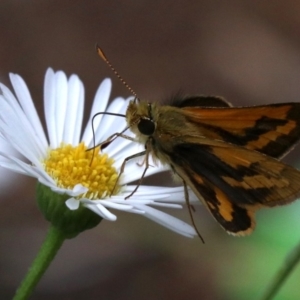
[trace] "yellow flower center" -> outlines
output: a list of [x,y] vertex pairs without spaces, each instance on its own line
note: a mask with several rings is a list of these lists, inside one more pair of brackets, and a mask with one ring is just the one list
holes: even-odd
[[81,184],[89,189],[84,196],[90,199],[96,199],[101,197],[109,196],[118,192],[120,188],[116,183],[118,178],[118,174],[116,170],[113,166],[114,160],[109,158],[107,154],[101,154],[98,146],[95,150],[87,151],[87,147],[81,142],[79,145],[75,147],[71,145],[62,145],[58,148],[50,150],[48,156],[44,161],[45,169],[50,176],[54,179],[59,187],[72,189],[77,184]]

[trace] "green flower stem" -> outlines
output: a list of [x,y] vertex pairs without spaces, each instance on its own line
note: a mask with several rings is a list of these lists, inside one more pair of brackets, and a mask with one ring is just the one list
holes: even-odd
[[43,243],[38,254],[18,289],[13,299],[14,300],[22,300],[27,299],[33,291],[35,287],[45,272],[63,243],[65,239],[65,234],[61,231],[50,225],[46,238]]
[[276,295],[280,288],[293,270],[300,260],[300,242],[292,251],[287,257],[282,267],[278,271],[274,278],[273,279],[269,287],[264,295],[261,299],[262,300],[269,300],[273,299]]

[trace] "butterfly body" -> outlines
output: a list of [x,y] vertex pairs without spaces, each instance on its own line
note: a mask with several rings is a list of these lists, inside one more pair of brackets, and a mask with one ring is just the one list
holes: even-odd
[[300,172],[294,168],[283,163],[278,159],[285,155],[295,144],[300,138],[300,103],[293,103],[275,104],[260,106],[234,108],[223,99],[215,97],[201,97],[195,96],[179,101],[172,106],[166,106],[153,103],[131,101],[126,112],[126,119],[129,127],[139,142],[145,145],[147,152],[164,164],[168,164],[172,169],[193,191],[205,205],[220,225],[229,233],[235,235],[244,235],[252,232],[255,225],[254,214],[257,209],[264,207],[270,207],[289,203],[297,199],[300,195]]

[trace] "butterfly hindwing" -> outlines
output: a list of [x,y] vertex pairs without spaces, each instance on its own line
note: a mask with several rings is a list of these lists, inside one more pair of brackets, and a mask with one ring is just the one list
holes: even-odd
[[198,138],[190,138],[184,143],[174,144],[172,153],[166,153],[170,158],[172,165],[175,170],[190,186],[198,197],[202,199],[215,218],[227,232],[240,235],[251,232],[254,226],[254,212],[261,207],[271,207],[277,205],[281,205],[294,201],[300,194],[300,172],[293,168],[277,160],[255,151],[250,150],[220,141],[216,141],[196,137]]
[[212,214],[218,223],[229,233],[235,235],[245,235],[251,233],[255,226],[254,210],[245,208],[231,202],[231,199],[219,188],[198,175],[193,174],[192,178],[192,187],[194,191],[198,196],[198,197],[203,199],[204,203]]

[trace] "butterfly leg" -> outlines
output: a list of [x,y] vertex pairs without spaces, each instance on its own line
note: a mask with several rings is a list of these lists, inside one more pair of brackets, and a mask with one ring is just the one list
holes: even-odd
[[[128,127],[123,130],[123,131],[119,133],[119,132],[113,134],[104,141],[98,144],[97,147],[101,146],[100,147],[101,149],[103,148],[102,146],[108,144],[109,144],[115,140],[116,138],[121,137],[128,140],[133,141],[135,141],[135,138],[127,135],[122,134],[128,129]],[[95,144],[95,140],[94,141],[94,146]],[[94,149],[96,147],[95,145]],[[95,134],[94,137],[95,138]]]
[[125,199],[127,199],[131,197],[137,190],[141,184],[143,179],[145,176],[146,172],[148,169],[150,165],[149,164],[149,151],[145,150],[132,156],[125,159],[122,165],[120,173],[124,171],[125,164],[129,159],[143,155],[145,155],[145,159],[144,164],[145,162],[145,167],[143,172],[138,182],[138,183],[135,188],[131,193],[131,194],[125,197]]
[[193,216],[192,211],[192,207],[189,201],[189,195],[187,185],[185,181],[183,179],[184,191],[185,198],[189,213],[192,224],[197,234],[203,243],[205,243],[204,240],[196,226]]
[[[143,152],[140,152],[125,158],[121,166],[119,175],[117,179],[114,187],[112,191],[112,195],[114,191],[120,178],[124,171],[126,163],[130,160],[135,158],[146,154],[146,151],[141,151]],[[136,191],[140,184],[141,183],[139,183],[132,193],[124,199],[127,199],[133,195]],[[141,180],[144,176],[146,172],[145,169],[140,180],[141,182]]]
[[190,203],[189,198],[189,194],[186,182],[175,170],[175,169],[171,164],[171,167],[174,173],[175,173],[181,178],[184,188],[184,194],[185,198],[189,213],[192,224],[198,236],[201,240],[204,244],[205,242],[202,236],[196,226],[193,216],[192,211],[193,207]]
[[[95,134],[93,130],[93,147],[86,150],[87,151],[93,150],[93,153],[92,158],[90,164],[91,165],[93,161],[93,159],[95,155],[95,150],[98,146],[101,149],[105,148],[107,146],[117,138],[120,137],[133,141],[135,141],[136,140],[132,137],[127,135],[122,134],[129,128],[127,126],[123,131],[119,133],[115,133],[113,134],[104,141],[100,143],[96,146],[95,143]],[[104,145],[105,147],[102,146]]]

